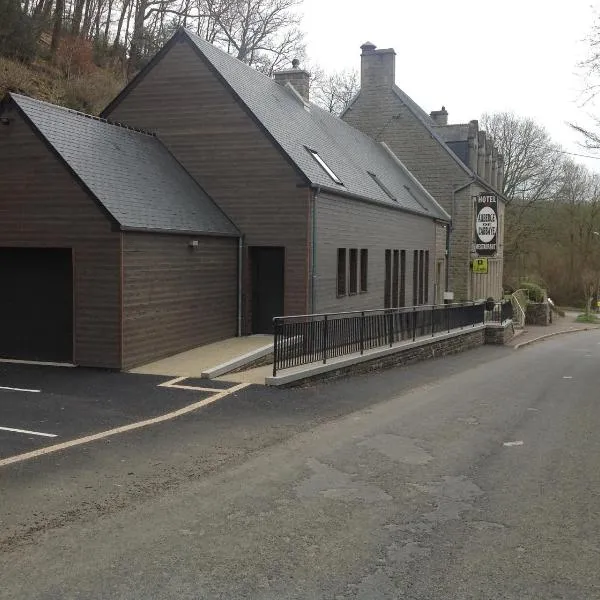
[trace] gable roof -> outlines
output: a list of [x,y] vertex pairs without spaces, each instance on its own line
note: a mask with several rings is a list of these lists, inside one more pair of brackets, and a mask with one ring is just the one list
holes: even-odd
[[16,94],[8,95],[27,120],[122,229],[154,231],[199,233],[238,236],[239,232],[228,218],[154,135],[65,108]]
[[[441,220],[449,220],[449,216],[425,190],[415,184],[413,179],[379,143],[346,123],[339,118],[313,104],[304,102],[294,90],[259,72],[186,30],[181,29],[174,37],[186,39],[217,75],[234,93],[309,183],[330,192],[375,202],[399,209]],[[308,150],[314,150],[344,185],[337,185]],[[368,172],[374,173],[382,184],[390,191],[394,199],[390,198]]]

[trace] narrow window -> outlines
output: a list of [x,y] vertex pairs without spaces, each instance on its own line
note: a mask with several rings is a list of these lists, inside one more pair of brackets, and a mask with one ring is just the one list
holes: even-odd
[[392,193],[383,183],[378,177],[377,175],[369,171],[367,171],[368,174],[384,193],[392,200],[396,202],[397,202],[397,199]]
[[424,301],[424,252],[422,249],[419,253],[419,304],[423,305]]
[[358,249],[349,249],[349,265],[350,269],[349,282],[349,294],[356,294],[358,290],[357,288],[358,284]]
[[424,303],[429,305],[429,262],[430,258],[429,251],[425,251],[424,268]]
[[320,166],[335,183],[339,185],[343,185],[343,182],[339,178],[320,156],[317,151],[307,148],[306,149]]
[[413,253],[413,305],[418,305],[418,282],[419,276],[418,278],[419,262],[419,255],[417,249]]
[[346,295],[346,248],[338,248],[337,253],[337,295],[342,296]]
[[385,251],[385,272],[384,295],[384,308],[390,308],[391,302],[391,250],[387,249]]
[[400,254],[400,287],[399,306],[402,307],[406,306],[406,251],[402,250]]
[[394,249],[393,254],[393,265],[392,288],[392,307],[397,308],[398,306],[399,298],[398,294],[399,290],[399,251]]
[[367,292],[368,288],[368,249],[361,249],[360,256],[360,292]]

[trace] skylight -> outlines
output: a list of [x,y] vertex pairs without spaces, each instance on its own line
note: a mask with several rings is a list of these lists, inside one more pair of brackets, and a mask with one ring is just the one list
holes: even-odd
[[373,179],[373,180],[388,197],[392,200],[396,202],[397,202],[397,199],[392,193],[383,183],[377,176],[377,175],[372,172],[368,171],[369,176]]
[[320,166],[335,183],[339,185],[343,185],[343,183],[331,169],[324,161],[320,156],[317,151],[313,150],[309,148],[306,148]]

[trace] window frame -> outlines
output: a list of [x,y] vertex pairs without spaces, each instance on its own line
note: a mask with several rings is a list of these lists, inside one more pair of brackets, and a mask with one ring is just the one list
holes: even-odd
[[343,182],[327,164],[317,151],[305,146],[305,148],[317,163],[322,169],[330,178],[333,182],[340,186],[344,186]]
[[364,248],[360,250],[360,278],[359,289],[360,293],[364,293],[368,292],[368,249]]
[[348,254],[349,276],[348,295],[356,295],[358,292],[358,248],[350,248]]
[[337,266],[336,289],[336,294],[338,298],[343,297],[347,295],[347,248],[337,248]]

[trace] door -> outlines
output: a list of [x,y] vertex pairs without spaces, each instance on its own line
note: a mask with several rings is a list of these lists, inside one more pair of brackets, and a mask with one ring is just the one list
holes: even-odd
[[71,249],[0,248],[0,357],[17,359],[56,362],[73,362],[73,275]]
[[250,254],[252,277],[252,333],[273,333],[273,317],[284,315],[284,271],[285,249],[281,247],[250,247]]

